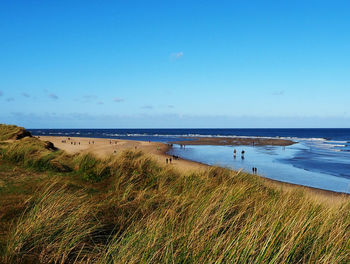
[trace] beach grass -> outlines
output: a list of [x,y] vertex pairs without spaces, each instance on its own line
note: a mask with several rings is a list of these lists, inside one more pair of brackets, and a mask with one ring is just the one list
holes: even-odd
[[[340,203],[323,203],[309,197],[302,188],[286,192],[268,185],[258,176],[216,167],[212,167],[199,172],[181,172],[168,166],[161,165],[142,152],[128,150],[107,159],[100,159],[91,154],[68,155],[62,151],[49,148],[41,140],[24,138],[0,146],[1,160],[0,169],[0,204],[14,198],[14,204],[8,203],[6,211],[1,211],[0,224],[6,222],[1,241],[1,260],[6,263],[286,263],[350,263],[350,198],[344,195]],[[53,161],[66,166],[70,170],[59,170]],[[13,219],[9,225],[9,215]]]
[[7,140],[15,139],[19,139],[27,136],[31,136],[31,135],[25,128],[16,126],[17,125],[12,125],[0,124],[0,141]]

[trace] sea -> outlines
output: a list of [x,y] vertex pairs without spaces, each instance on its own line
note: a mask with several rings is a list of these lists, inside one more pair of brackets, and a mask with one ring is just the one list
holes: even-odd
[[[311,129],[294,129],[30,129],[33,135],[64,136],[71,137],[75,136],[86,137],[121,139],[151,141],[169,143],[180,140],[191,140],[186,137],[247,137],[280,138],[294,140],[296,144],[284,147],[280,146],[226,146],[188,145],[184,148],[175,144],[168,154],[179,156],[183,158],[207,164],[230,168],[237,170],[241,169],[247,172],[252,172],[252,168],[256,167],[260,176],[284,182],[338,192],[350,193],[350,129],[339,128]],[[233,152],[235,148],[238,154],[245,150],[244,159],[239,155],[234,159]]]

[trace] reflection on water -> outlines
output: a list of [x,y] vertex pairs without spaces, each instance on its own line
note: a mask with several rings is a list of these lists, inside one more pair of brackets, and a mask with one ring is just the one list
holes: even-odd
[[[252,168],[256,166],[259,175],[275,180],[297,184],[323,189],[341,192],[350,193],[350,174],[349,153],[333,155],[329,150],[323,151],[319,148],[309,145],[307,141],[286,147],[274,146],[260,146],[256,147],[250,146],[239,146],[235,147],[229,146],[192,146],[188,145],[185,149],[175,144],[168,154],[177,155],[183,158],[209,164],[235,169],[243,169],[248,172],[252,172]],[[241,158],[241,150],[245,150],[244,159]],[[237,149],[237,155],[234,159],[233,150]]]

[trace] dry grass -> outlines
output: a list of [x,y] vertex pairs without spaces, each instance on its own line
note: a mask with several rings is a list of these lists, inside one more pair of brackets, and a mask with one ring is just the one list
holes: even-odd
[[[73,171],[56,175],[52,166],[45,167],[50,171],[46,184],[40,185],[25,206],[26,209],[17,220],[8,234],[7,243],[4,249],[3,260],[9,263],[160,263],[340,263],[350,263],[350,199],[344,195],[342,203],[322,203],[308,197],[303,189],[285,192],[269,186],[256,176],[220,168],[212,168],[202,172],[186,174],[161,165],[140,152],[126,151],[121,154],[105,160],[98,159],[90,154],[68,157],[61,153],[54,158],[60,161],[60,157],[69,160]],[[48,155],[39,152],[35,155],[24,155],[24,160],[7,159],[12,162],[33,168],[29,159]],[[1,151],[5,153],[19,152],[19,146],[7,146]],[[21,150],[28,153],[23,145]],[[23,138],[20,142],[27,143]]]
[[32,168],[41,171],[51,170],[59,172],[64,172],[71,171],[73,164],[71,160],[72,158],[62,151],[58,151],[50,148],[49,142],[45,142],[40,140],[36,138],[28,137],[13,142],[2,148],[1,153],[3,159],[14,162],[28,168]]
[[22,127],[20,127],[13,125],[0,124],[0,141],[5,140],[18,139],[22,138],[26,136],[31,136],[31,134]]

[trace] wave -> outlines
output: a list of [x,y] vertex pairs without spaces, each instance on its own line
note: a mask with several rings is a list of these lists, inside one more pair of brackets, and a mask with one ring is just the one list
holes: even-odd
[[287,137],[282,137],[278,136],[274,137],[270,136],[251,136],[231,135],[209,134],[194,134],[190,133],[186,134],[169,134],[147,133],[102,133],[102,135],[107,136],[139,137],[141,136],[158,137],[177,137],[181,138],[192,137],[207,137],[228,138],[252,138],[273,139],[280,139],[301,141],[326,141],[326,139],[324,138],[309,138]]
[[[90,132],[76,131],[66,132],[65,131],[64,135],[90,135],[94,137],[104,136],[117,137],[153,137],[176,138],[199,137],[207,137],[230,138],[250,138],[273,139],[282,139],[296,141],[325,141],[328,139],[322,138],[310,138],[292,137],[270,136],[251,136],[233,135],[211,134],[188,133],[182,134],[172,134],[150,133],[104,133],[106,132],[98,133],[97,131],[94,133]],[[61,135],[63,132],[49,132],[50,135]],[[36,134],[45,134],[45,131],[36,131]]]
[[247,138],[276,139],[290,140],[299,143],[303,143],[308,146],[321,148],[322,149],[331,149],[339,151],[348,147],[349,141],[339,140],[331,140],[326,138],[320,137],[307,138],[303,137],[289,136],[245,136],[234,134],[229,135],[225,135],[218,133],[207,134],[201,133],[157,133],[155,130],[154,133],[145,132],[141,133],[130,133],[126,131],[121,133],[113,133],[114,131],[109,132],[107,131],[97,131],[99,130],[91,131],[78,130],[72,131],[58,131],[60,130],[54,132],[50,131],[43,131],[42,129],[36,131],[36,134],[43,135],[47,133],[51,135],[69,135],[73,136],[76,135],[80,135],[92,137],[127,137],[131,139],[138,137],[153,137],[158,138],[169,139],[178,139],[180,140],[184,138],[199,137],[199,138],[204,137],[231,138]]

